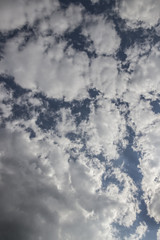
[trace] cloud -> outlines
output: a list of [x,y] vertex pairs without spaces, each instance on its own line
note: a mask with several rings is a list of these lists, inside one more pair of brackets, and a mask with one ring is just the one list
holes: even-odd
[[[159,159],[159,125],[160,117],[159,113],[154,113],[151,103],[159,98],[158,96],[160,84],[159,77],[159,43],[150,49],[150,45],[146,44],[143,49],[141,46],[135,46],[132,48],[127,50],[128,56],[129,61],[131,65],[131,73],[128,74],[128,79],[126,87],[127,91],[123,95],[123,100],[128,102],[130,111],[128,120],[128,124],[131,126],[135,133],[134,145],[134,149],[140,153],[139,163],[139,167],[143,177],[142,180],[142,189],[144,193],[143,197],[147,206],[148,214],[152,217],[158,222],[160,221],[160,213],[158,204],[159,192],[159,178],[160,174]],[[146,55],[146,51],[148,52]]]
[[102,100],[104,99],[99,99],[98,104],[99,106],[95,109],[93,108],[90,114],[88,122],[82,122],[82,131],[87,135],[87,139],[86,146],[88,149],[92,154],[100,154],[102,151],[108,160],[115,159],[117,159],[119,155],[118,150],[119,152],[118,145],[123,145],[121,146],[125,147],[127,143],[127,141],[125,141],[126,131],[126,123],[124,118],[120,115],[119,110],[115,108],[115,105],[108,100],[104,101]]
[[0,111],[1,115],[2,113],[2,118],[0,120],[0,124],[4,123],[3,122],[3,118],[6,118],[10,116],[11,115],[12,105],[10,102],[10,101],[12,97],[12,93],[11,91],[7,91],[2,82],[0,85]]
[[83,95],[87,95],[86,91],[86,87],[88,83],[88,76],[87,78],[89,61],[87,54],[86,53],[78,52],[70,48],[65,52],[64,49],[66,46],[66,42],[62,42],[58,43],[51,37],[46,38],[39,38],[37,42],[32,42],[27,45],[23,50],[19,50],[19,46],[20,38],[14,40],[8,43],[6,47],[5,54],[2,64],[2,68],[1,72],[12,76],[15,78],[15,82],[24,88],[32,89],[33,91],[38,89],[43,92],[49,97],[57,98],[61,98],[65,97],[68,101],[79,96],[83,99]]
[[129,122],[133,128],[135,132],[136,136],[134,143],[135,150],[141,152],[140,162],[139,167],[143,176],[142,181],[142,188],[145,196],[143,196],[147,206],[148,214],[152,217],[158,222],[160,221],[160,213],[158,204],[159,194],[159,180],[160,174],[159,153],[160,155],[159,148],[160,143],[159,138],[159,131],[160,115],[153,112],[149,101],[142,100],[132,108],[130,115]]
[[[108,177],[105,164],[96,157],[89,158],[81,149],[83,146],[83,142],[78,140],[73,142],[66,138],[67,131],[76,133],[81,130],[77,128],[70,110],[64,109],[60,109],[61,118],[55,130],[44,132],[37,127],[35,123],[36,122],[35,115],[30,120],[19,119],[7,123],[6,128],[0,130],[0,147],[0,160],[1,182],[0,189],[2,196],[0,207],[2,217],[0,223],[1,237],[16,239],[18,237],[25,239],[65,239],[70,238],[75,239],[86,239],[91,238],[96,240],[106,238],[108,235],[112,240],[117,239],[117,231],[111,224],[117,222],[128,227],[132,225],[136,218],[136,213],[139,213],[138,202],[135,198],[137,190],[132,180],[129,176],[119,169],[115,168],[112,173],[123,187],[123,192],[118,184],[109,184],[104,190],[102,187],[102,176],[106,173],[106,182]],[[24,130],[29,126],[32,127],[36,134],[35,138],[29,139],[29,133]],[[70,158],[72,154],[73,148],[76,155],[76,160],[74,161]],[[109,114],[111,122],[115,118],[114,114]],[[27,95],[22,100],[18,99],[19,103],[26,101]],[[31,98],[30,92],[27,97]],[[107,120],[102,117],[101,121]],[[5,232],[9,227],[10,231]]]
[[[98,3],[99,5],[100,1],[101,0],[91,0],[92,4],[94,4]],[[105,1],[108,5],[110,2],[110,0],[105,0]]]
[[129,27],[134,28],[141,26],[146,28],[150,28],[158,23],[160,11],[160,4],[158,0],[148,0],[142,1],[134,0],[136,1],[128,0],[122,0],[120,4],[119,11],[121,18],[125,19]]
[[[146,233],[147,229],[146,223],[142,222],[141,222],[139,226],[137,228],[135,234],[131,234],[129,237],[130,240],[139,240],[144,238]],[[125,240],[129,239],[127,238],[125,238]]]
[[94,87],[103,93],[105,97],[112,99],[113,98],[118,94],[119,94],[119,88],[121,92],[122,91],[125,91],[124,80],[122,81],[120,81],[118,71],[117,61],[114,58],[110,57],[104,57],[100,56],[96,58],[94,58],[91,60],[90,69],[90,81],[93,87]]
[[160,236],[160,228],[157,233],[157,240]]
[[[45,190],[50,197],[53,194],[57,199],[58,195],[57,187],[52,186],[51,188],[51,183],[46,184],[45,179],[42,174],[40,179],[39,167],[34,166],[34,161],[36,157],[36,150],[35,146],[31,145],[29,139],[24,135],[18,132],[9,133],[11,132],[6,130],[1,130],[1,184],[0,189],[2,197],[0,207],[2,216],[0,222],[1,234],[1,238],[10,238],[17,239],[15,238],[32,239],[38,239],[40,233],[50,240],[49,233],[51,229],[51,225],[50,222],[55,222],[55,226],[58,220],[56,212],[54,209],[50,209],[50,207],[47,202]],[[53,224],[54,234],[56,234],[51,236],[58,237],[57,232],[55,227]],[[50,193],[52,188],[52,194]],[[32,222],[29,220],[32,219]]]
[[[124,41],[123,34],[126,29],[121,28],[115,16],[108,18],[102,14],[97,15],[88,12],[79,4],[67,4],[60,7],[59,1],[24,1],[16,0],[14,4],[9,0],[0,2],[0,27],[2,34],[5,38],[0,69],[1,78],[0,91],[0,125],[0,190],[1,194],[0,209],[1,213],[0,226],[0,238],[9,239],[39,240],[44,239],[49,240],[90,239],[97,240],[106,239],[115,240],[120,239],[122,229],[127,229],[123,236],[126,240],[127,230],[131,232],[129,239],[140,240],[147,234],[147,224],[141,221],[137,227],[137,216],[140,212],[140,190],[142,189],[148,215],[154,218],[156,222],[160,222],[160,210],[159,205],[160,191],[159,136],[160,114],[153,111],[152,102],[159,100],[160,84],[159,57],[159,44],[154,44],[151,33],[145,30],[144,35],[150,33],[149,37],[142,43],[136,42],[128,48]],[[119,4],[119,14],[126,22],[131,31],[138,27],[150,28],[158,23],[159,13],[159,5],[156,0],[147,2],[127,1],[123,0]],[[129,147],[139,153],[139,163],[137,169],[143,177],[141,183],[134,182],[128,173],[132,169],[126,169],[123,154]],[[83,49],[78,49],[65,37],[68,32],[71,39],[86,45]],[[126,58],[122,63],[116,54],[120,50],[121,42],[121,36]],[[102,2],[96,0],[92,0],[93,9]],[[18,29],[12,37],[7,31]],[[29,24],[29,29],[21,29],[25,24]],[[15,95],[19,88],[23,93]],[[134,133],[129,135],[128,127]],[[92,97],[91,90],[97,95]],[[33,36],[29,35],[32,28]],[[118,33],[119,26],[122,35]],[[75,39],[74,30],[77,29]],[[9,76],[14,77],[12,82]],[[155,30],[158,31],[158,24]]]
[[86,25],[83,29],[82,32],[88,39],[89,37],[92,42],[93,40],[93,45],[97,54],[100,55],[107,54],[105,55],[110,55],[115,54],[120,45],[120,39],[115,29],[115,27],[112,21],[108,21],[103,18],[104,17],[98,16],[89,16],[87,17],[86,18]]
[[31,24],[32,25],[36,19],[41,18],[48,15],[59,7],[59,2],[55,0],[53,1],[48,0],[44,2],[40,0],[41,1],[33,0],[35,1],[18,0],[14,1],[14,3],[10,0],[2,0],[0,3],[0,30],[3,31],[7,31],[15,29],[20,28],[27,23]]
[[54,31],[55,34],[62,35],[67,31],[72,31],[81,24],[82,20],[83,20],[82,15],[84,8],[80,5],[77,6],[72,4],[65,10],[60,9],[52,14],[49,20],[49,28]]
[[99,3],[99,0],[91,0],[92,4]]
[[147,40],[144,40],[143,43],[139,44],[135,43],[134,45],[130,47],[125,50],[125,53],[127,57],[126,58],[126,64],[129,63],[128,71],[132,72],[133,71],[134,71],[136,67],[139,64],[137,64],[141,58],[143,59],[147,58],[150,53],[150,51],[152,47],[150,43],[147,38]]
[[[145,56],[140,59],[134,70],[132,77],[131,84],[130,84],[133,89],[139,93],[137,94],[142,94],[144,95],[152,91],[156,92],[155,93],[159,91],[160,87],[159,78],[159,69],[158,65],[160,53],[159,51],[159,47],[157,46],[155,46],[152,50],[150,55],[149,56]],[[154,79],[153,77],[154,74]]]
[[149,43],[145,42],[143,46],[137,44],[130,48],[126,50],[127,58],[125,63],[129,65],[128,72],[122,71],[120,76],[119,77],[124,84],[123,93],[122,91],[123,96],[123,100],[129,103],[130,106],[134,106],[139,103],[140,100],[142,96],[146,99],[155,100],[157,99],[160,87],[159,74],[159,69],[158,65],[160,53],[159,50],[159,44],[155,44],[153,48]]

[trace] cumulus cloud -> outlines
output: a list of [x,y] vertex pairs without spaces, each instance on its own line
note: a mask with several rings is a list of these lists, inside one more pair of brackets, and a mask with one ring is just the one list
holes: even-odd
[[123,0],[120,2],[120,6],[119,10],[120,16],[124,19],[126,19],[128,25],[133,28],[141,26],[144,27],[149,27],[149,28],[157,24],[159,19],[160,11],[160,4],[158,0],[148,0],[142,1],[134,0],[136,1],[128,0]]
[[35,1],[18,0],[14,1],[14,2],[10,0],[2,0],[0,3],[0,30],[2,31],[6,31],[16,29],[21,27],[27,23],[32,24],[36,19],[41,18],[48,15],[53,11],[59,7],[59,2],[54,0],[54,1],[50,0],[44,1],[46,2],[39,0],[41,1],[33,0]]
[[[92,4],[100,3],[100,0],[91,0]],[[110,0],[105,0],[105,1],[108,5],[110,2]]]
[[104,54],[109,55],[114,54],[119,47],[120,45],[120,39],[115,29],[113,22],[105,20],[103,17],[91,16],[93,17],[87,17],[86,20],[86,25],[83,29],[83,34],[87,37],[89,37],[92,42],[93,40],[93,43],[95,50],[98,55],[102,55]]
[[91,112],[89,117],[89,121],[85,123],[82,123],[82,128],[84,132],[84,133],[88,135],[87,139],[87,147],[92,154],[100,154],[102,151],[104,154],[108,159],[109,160],[118,158],[119,154],[118,144],[121,144],[124,148],[126,145],[127,141],[125,141],[126,131],[126,123],[124,117],[120,115],[119,110],[115,108],[115,105],[109,101],[104,101],[100,99],[98,103],[99,107],[96,109],[93,108]]
[[92,0],[90,1],[94,4],[99,2],[99,0]]
[[[140,95],[141,94],[145,95],[150,92],[153,91],[156,93],[157,91],[158,93],[160,88],[159,83],[160,85],[159,76],[159,69],[158,65],[160,54],[159,50],[159,46],[155,46],[152,50],[149,56],[145,56],[140,59],[139,59],[138,63],[135,68],[131,79],[131,88]],[[154,79],[153,77],[154,75]]]
[[147,42],[143,47],[136,45],[126,51],[128,60],[130,64],[130,68],[131,72],[128,74],[128,78],[126,86],[126,91],[123,95],[123,100],[128,102],[130,111],[128,120],[128,124],[131,126],[134,131],[136,136],[134,140],[134,147],[135,151],[139,151],[141,155],[139,159],[140,162],[139,167],[143,177],[142,180],[142,189],[144,193],[143,197],[147,206],[148,214],[152,217],[158,222],[160,221],[160,213],[158,204],[159,194],[159,178],[160,174],[159,159],[159,125],[160,117],[159,112],[155,113],[152,106],[152,102],[159,99],[159,86],[160,82],[159,75],[159,43],[150,49],[150,46]]
[[159,154],[159,129],[160,115],[153,112],[149,101],[139,100],[138,104],[135,105],[131,110],[129,122],[136,134],[135,142],[134,146],[136,151],[141,152],[140,164],[139,165],[143,176],[142,183],[142,188],[144,192],[144,197],[148,210],[148,214],[152,217],[158,222],[160,221],[160,213],[158,205],[159,191],[159,179],[160,173]]
[[[55,145],[53,135],[36,132],[36,138],[30,139],[28,134],[21,128],[17,127],[13,128],[14,123],[6,129],[1,129],[0,139],[1,143],[0,151],[1,153],[0,169],[1,173],[1,182],[0,189],[2,198],[0,206],[1,212],[0,229],[2,238],[11,238],[16,239],[18,237],[25,239],[65,239],[70,238],[75,239],[102,239],[109,235],[111,239],[116,239],[112,225],[113,222],[118,222],[127,226],[131,225],[135,219],[135,215],[138,210],[138,206],[134,198],[136,192],[136,188],[131,180],[128,176],[117,169],[114,173],[119,181],[124,184],[124,190],[120,193],[119,187],[115,185],[110,185],[105,191],[101,190],[101,179],[105,169],[105,165],[96,158],[92,159],[88,158],[83,154],[79,154],[76,161],[69,161],[69,154],[65,151],[74,146],[70,142],[67,147],[64,145],[59,145],[61,141]],[[5,230],[10,228],[10,232]],[[134,211],[129,211],[133,208]]]
[[[48,38],[41,38],[36,42],[32,42],[27,45],[23,50],[19,50],[19,39],[9,42],[6,47],[5,56],[2,63],[3,65],[1,72],[12,76],[15,78],[15,82],[24,88],[35,90],[39,90],[45,93],[48,97],[60,98],[67,97],[65,98],[71,100],[79,95],[82,98],[86,91],[86,87],[89,82],[87,76],[89,61],[88,57],[85,53],[77,52],[70,47],[65,53],[64,49],[66,46],[66,42],[55,43],[57,42],[50,37]],[[48,45],[52,44],[51,45],[48,50]]]
[[90,81],[92,85],[92,86],[101,91],[104,95],[106,97],[111,99],[115,97],[115,95],[119,93],[118,88],[120,87],[122,90],[123,88],[119,80],[118,71],[117,61],[114,58],[110,57],[104,57],[100,56],[96,58],[93,58],[90,65]]
[[129,103],[130,106],[137,106],[135,105],[140,103],[139,102],[142,96],[146,99],[155,100],[158,98],[159,88],[160,88],[159,71],[158,63],[159,61],[159,44],[157,44],[153,47],[151,47],[149,43],[145,42],[143,46],[139,45],[135,45],[132,47],[126,50],[127,57],[125,63],[129,64],[128,73],[122,71],[120,77],[122,80],[124,86],[122,94],[123,94],[123,100]]
[[[154,112],[153,101],[159,100],[160,84],[159,72],[160,45],[154,43],[153,35],[155,31],[146,30],[144,35],[149,37],[142,43],[138,43],[135,39],[129,48],[125,45],[124,32],[128,42],[124,21],[118,21],[114,14],[118,10],[108,5],[110,1],[106,1],[107,7],[112,9],[111,13],[98,14],[86,12],[85,5],[65,3],[61,5],[59,1],[31,1],[0,1],[0,26],[3,42],[0,63],[0,126],[0,190],[1,194],[0,209],[1,213],[0,224],[0,238],[9,239],[39,240],[43,239],[50,240],[88,239],[99,240],[104,239],[117,240],[121,238],[121,227],[129,230],[132,234],[123,233],[123,239],[143,239],[147,233],[147,226],[145,222],[134,223],[140,211],[140,190],[143,190],[143,199],[146,205],[148,216],[153,217],[156,222],[160,222],[160,209],[159,205],[160,191],[159,136],[160,114]],[[150,0],[139,2],[122,0],[119,4],[119,16],[126,21],[131,33],[139,26],[146,28],[150,28],[156,25],[155,32],[158,34],[159,4],[156,0],[152,1],[152,7]],[[139,165],[134,167],[139,171],[143,180],[137,184],[128,173],[123,152],[127,152],[130,147],[139,153]],[[101,2],[97,0],[91,0],[91,9],[100,6]],[[126,57],[124,61],[118,53],[123,50]],[[28,30],[21,28],[26,24],[30,25]],[[12,31],[13,35],[7,31],[16,29],[20,31]],[[77,42],[81,47],[76,48]]]
[[[3,196],[1,200],[1,206],[0,206],[2,215],[1,220],[0,226],[1,230],[1,238],[10,238],[17,239],[15,238],[32,239],[38,239],[42,229],[42,234],[50,240],[49,234],[50,236],[51,225],[46,223],[53,222],[52,221],[56,223],[58,221],[56,212],[51,210],[49,206],[45,195],[45,191],[51,192],[51,187],[57,196],[58,191],[50,184],[46,185],[44,177],[39,178],[39,167],[34,166],[34,162],[36,155],[36,150],[35,145],[31,146],[30,142],[25,135],[17,132],[10,133],[10,131],[5,130],[1,130],[1,195]],[[54,235],[56,237],[58,236],[55,228]],[[26,202],[25,199],[29,199]],[[38,198],[40,200],[37,202]],[[32,219],[32,222],[29,220]]]
[[[130,240],[138,240],[143,239],[143,236],[144,238],[147,230],[147,227],[145,223],[143,222],[144,223],[140,223],[140,224],[137,228],[135,234],[131,234],[129,237]],[[127,238],[124,239],[127,240]]]
[[46,17],[48,18],[41,18],[41,20],[39,26],[39,30],[41,35],[45,35],[47,32],[52,31],[54,35],[59,36],[63,36],[63,34],[73,31],[76,27],[80,26],[83,20],[83,15],[85,11],[82,5],[78,5],[70,4],[68,8],[64,9],[60,8],[60,7],[54,10],[54,8],[51,14]]
[[53,30],[55,34],[59,34],[63,35],[66,30],[71,31],[78,26],[79,26],[82,21],[82,11],[84,10],[82,6],[81,5],[77,6],[72,4],[64,11],[60,10],[55,12],[56,13],[52,14],[49,20],[49,28]]
[[160,238],[160,228],[157,233],[157,239]]
[[3,84],[0,84],[0,93],[1,91],[0,98],[0,110],[1,116],[2,116],[0,120],[0,124],[2,124],[3,120],[3,118],[6,118],[10,116],[11,114],[12,107],[10,101],[12,98],[12,93],[11,91],[7,91]]

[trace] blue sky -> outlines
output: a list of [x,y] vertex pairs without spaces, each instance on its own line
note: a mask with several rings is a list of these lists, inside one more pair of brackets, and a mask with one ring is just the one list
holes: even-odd
[[9,240],[107,240],[160,240],[160,209],[159,205],[160,193],[160,149],[160,70],[159,66],[160,54],[160,4],[158,0],[129,1],[125,0],[45,0],[21,0],[1,0],[0,5],[0,193],[1,197],[0,206],[0,239]]

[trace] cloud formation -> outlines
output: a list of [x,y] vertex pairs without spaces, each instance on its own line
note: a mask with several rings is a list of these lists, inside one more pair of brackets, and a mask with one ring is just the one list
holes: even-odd
[[160,4],[158,0],[154,0],[140,1],[136,0],[134,1],[128,0],[130,1],[124,0],[122,0],[120,4],[119,13],[120,11],[120,16],[127,21],[128,26],[133,28],[141,26],[143,27],[150,28],[158,23],[160,11]]
[[44,19],[43,18],[50,14],[59,7],[59,3],[57,0],[51,1],[53,0],[47,0],[44,2],[40,0],[41,1],[33,0],[35,1],[19,0],[15,0],[14,3],[10,0],[2,0],[0,3],[0,27],[1,31],[5,31],[12,30],[23,27],[23,25],[27,24],[28,23],[32,25],[34,21],[40,18]]
[[115,29],[113,22],[105,20],[103,17],[91,16],[90,18],[89,16],[86,22],[86,26],[83,30],[83,34],[87,37],[89,37],[93,42],[94,47],[97,54],[100,55],[104,54],[109,55],[114,54],[119,47],[120,45],[120,39]]
[[[74,49],[70,48],[65,52],[66,42],[55,43],[54,38],[49,37],[47,38],[41,38],[36,42],[32,42],[27,45],[23,50],[19,50],[19,43],[20,39],[18,39],[13,42],[9,42],[6,47],[5,57],[2,63],[4,67],[2,73],[14,76],[15,82],[24,88],[35,90],[39,90],[45,93],[48,97],[61,98],[65,97],[70,100],[77,97],[82,94],[81,98],[82,97],[88,82],[88,76],[87,78],[88,70],[89,60],[86,53],[76,52]],[[81,91],[81,94],[78,93]],[[49,50],[47,49],[49,46]]]
[[[152,238],[159,237],[160,210],[159,206],[160,190],[159,136],[160,114],[160,80],[159,61],[160,57],[159,34],[159,1],[128,1],[124,0],[119,2],[101,1],[96,0],[71,3],[67,1],[35,1],[18,0],[14,1],[0,1],[0,136],[0,191],[1,195],[0,208],[1,213],[0,224],[0,239],[49,240],[53,239],[62,240],[86,240],[90,239],[97,240],[107,239],[112,240],[130,239],[136,240]],[[150,231],[152,227],[150,220],[154,226],[154,230]]]

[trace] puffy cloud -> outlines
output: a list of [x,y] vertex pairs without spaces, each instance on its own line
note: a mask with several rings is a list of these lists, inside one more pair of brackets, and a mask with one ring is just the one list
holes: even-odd
[[[91,0],[92,4],[100,3],[100,0]],[[110,2],[110,0],[105,0],[105,1],[108,5]]]
[[[129,177],[118,169],[115,169],[114,173],[119,181],[125,186],[121,193],[117,185],[109,185],[104,192],[101,188],[101,183],[102,176],[105,171],[105,164],[100,162],[97,158],[89,159],[82,153],[78,155],[76,161],[69,161],[69,154],[65,151],[74,147],[71,142],[66,146],[59,143],[54,143],[56,139],[52,133],[43,134],[37,131],[35,139],[30,139],[23,129],[16,127],[13,122],[7,129],[1,129],[0,140],[1,144],[0,151],[0,165],[1,179],[0,190],[2,195],[0,206],[1,211],[0,230],[0,234],[1,238],[11,238],[16,239],[17,236],[26,239],[71,239],[83,239],[87,240],[88,238],[97,239],[102,239],[108,236],[112,239],[117,239],[115,236],[115,231],[112,227],[112,222],[118,222],[126,226],[130,226],[135,219],[135,215],[138,210],[138,206],[134,196],[136,192],[136,188]],[[10,228],[10,232],[5,230]]]
[[[155,114],[152,110],[151,101],[157,99],[160,91],[159,78],[159,44],[151,48],[148,40],[142,45],[136,44],[125,51],[127,58],[123,64],[130,64],[127,73],[120,65],[120,61],[116,60],[116,53],[120,46],[120,38],[112,21],[107,20],[101,15],[97,16],[86,13],[82,6],[72,4],[65,8],[60,8],[58,1],[24,1],[16,0],[14,4],[9,0],[0,2],[0,21],[0,27],[2,31],[7,31],[22,27],[27,21],[31,26],[37,18],[37,27],[33,29],[36,36],[25,41],[28,32],[21,31],[17,36],[8,39],[4,45],[4,55],[1,61],[0,73],[13,76],[15,82],[25,89],[32,90],[14,98],[14,93],[18,87],[11,91],[2,84],[0,85],[1,117],[1,125],[5,124],[5,128],[0,129],[0,191],[2,196],[0,206],[1,213],[0,228],[0,238],[24,239],[29,240],[74,239],[81,240],[120,239],[119,232],[121,226],[128,228],[132,227],[137,215],[140,211],[136,184],[123,168],[123,156],[118,157],[133,136],[128,136],[127,126],[131,127],[135,133],[133,149],[141,153],[139,160],[139,166],[142,176],[141,186],[143,191],[143,198],[147,206],[148,214],[158,222],[160,221],[160,213],[159,202],[160,194],[159,133],[160,114]],[[147,1],[147,6],[144,10],[141,3],[122,0],[120,4],[120,16],[127,20],[129,26],[137,26],[137,20],[144,21],[140,26],[149,27],[155,25],[158,20],[158,3],[155,9],[156,1],[153,1],[153,7],[149,9],[151,1]],[[84,51],[78,51],[68,44],[63,35],[74,30],[79,26],[82,30],[81,34],[85,36],[91,50],[95,51],[97,55],[91,57]],[[89,102],[88,109],[88,118],[82,119],[79,113],[73,113],[74,101],[81,103],[84,98]],[[131,239],[142,239],[145,235],[147,227],[143,221],[129,237]],[[29,118],[24,119],[23,113],[18,115],[14,111],[17,104],[21,109],[25,108]],[[51,122],[47,130],[37,121],[44,122],[42,115]],[[96,98],[89,96],[88,88],[96,88],[97,94]],[[58,108],[55,110],[52,104],[56,98],[61,99],[65,97],[65,101],[56,101]],[[32,138],[28,129],[33,130],[35,134]],[[100,2],[96,0],[92,0],[92,5]],[[79,116],[80,121],[77,125],[77,116]],[[154,13],[156,18],[151,18]]]
[[[71,100],[76,97],[86,95],[86,87],[88,83],[88,79],[87,75],[88,71],[89,60],[86,53],[77,52],[70,47],[65,53],[64,49],[66,46],[66,42],[55,43],[55,40],[50,37],[46,38],[41,38],[36,42],[32,42],[27,45],[24,49],[20,50],[18,49],[20,40],[19,38],[14,41],[9,42],[6,47],[5,56],[2,63],[2,68],[1,72],[11,75],[15,78],[15,82],[24,88],[35,90],[39,89],[40,91],[44,92],[47,96],[55,98],[61,98],[66,97],[67,100]],[[48,45],[50,46],[48,50]]]
[[68,8],[64,9],[60,8],[58,8],[45,18],[41,18],[41,20],[39,26],[39,32],[41,35],[45,35],[47,32],[52,31],[55,36],[60,35],[62,36],[65,32],[69,32],[74,30],[76,27],[80,26],[80,25],[83,20],[83,16],[84,8],[80,5],[78,5],[70,4]]
[[129,0],[122,0],[120,3],[119,11],[120,15],[122,18],[127,20],[127,24],[130,25],[128,26],[134,28],[138,26],[147,27],[151,27],[157,24],[159,19],[160,11],[160,2],[157,0],[144,0],[140,1],[136,0],[135,1]]
[[99,0],[91,0],[91,1],[93,4],[98,3],[99,3]]
[[[36,126],[36,114],[33,113],[32,118],[25,121],[23,118],[6,123],[6,129],[1,129],[0,140],[0,150],[1,154],[0,161],[1,181],[0,190],[3,196],[0,206],[2,217],[0,223],[1,233],[0,237],[13,238],[20,237],[24,239],[45,239],[49,240],[55,238],[60,240],[69,238],[74,239],[102,239],[108,237],[113,240],[118,239],[118,231],[111,224],[118,223],[127,227],[131,226],[136,219],[136,215],[139,211],[138,202],[135,197],[137,190],[131,178],[125,173],[121,169],[113,168],[110,174],[106,171],[106,163],[99,160],[96,156],[91,158],[86,155],[88,149],[82,150],[83,144],[83,140],[71,141],[66,137],[68,132],[78,133],[80,138],[81,126],[76,127],[75,119],[71,114],[71,110],[62,108],[59,112],[60,118],[55,130],[44,132]],[[97,116],[94,116],[96,123],[95,127],[104,141],[105,135],[102,135],[102,130],[105,130],[105,114],[108,103],[104,106],[98,101],[102,108],[98,108]],[[17,102],[22,105],[29,100],[29,104],[36,103],[30,92],[18,98]],[[108,121],[112,121],[119,116],[118,111],[114,113],[112,103],[107,113]],[[31,127],[35,131],[36,136],[30,140],[28,132],[24,131],[27,127]],[[112,135],[107,126],[106,127],[106,137],[109,132],[109,136],[116,144],[116,134]],[[119,184],[109,182],[109,174],[114,175]],[[98,116],[100,115],[103,128],[101,131]],[[102,189],[103,181],[107,181],[107,186]],[[34,106],[39,106],[42,102],[39,100]],[[106,147],[106,151],[110,151],[110,147]],[[92,118],[89,118],[90,124],[92,124]],[[118,130],[115,121],[114,128]],[[74,151],[74,161],[71,159]],[[10,227],[10,233],[5,231]],[[101,179],[105,175],[104,180]],[[122,190],[120,186],[124,186]],[[44,111],[42,106],[41,111]]]
[[94,87],[103,93],[106,98],[113,99],[116,97],[114,96],[121,96],[122,93],[126,91],[126,81],[124,77],[122,78],[118,72],[118,63],[114,58],[110,57],[98,56],[100,57],[94,58],[91,61],[90,68],[90,72],[89,77],[90,75],[90,81],[93,87]]
[[53,30],[55,34],[59,34],[63,35],[66,30],[71,31],[78,26],[79,26],[82,21],[82,11],[84,10],[81,5],[77,6],[72,4],[64,11],[60,9],[59,11],[54,12],[54,14],[52,14],[49,20],[49,28]]
[[130,115],[129,122],[136,134],[136,137],[134,143],[135,150],[141,152],[140,162],[139,167],[143,176],[142,181],[142,188],[145,196],[143,196],[147,206],[148,214],[152,217],[158,222],[160,221],[160,214],[158,202],[159,196],[159,182],[160,174],[159,153],[160,155],[159,148],[160,143],[159,138],[159,131],[160,115],[153,112],[149,101],[141,100],[132,108]]
[[[134,71],[136,66],[137,66],[137,64],[141,58],[144,59],[145,59],[145,57],[148,58],[147,57],[150,52],[151,48],[151,45],[147,40],[145,41],[141,44],[137,44],[137,43],[130,47],[125,50],[125,53],[127,57],[125,62],[127,63],[125,64],[129,63],[128,71]],[[144,56],[145,56],[144,58],[141,57]]]
[[[0,206],[2,215],[0,223],[1,233],[1,238],[8,238],[12,237],[14,239],[18,238],[29,239],[38,239],[41,232],[44,237],[51,239],[50,232],[52,228],[50,222],[54,222],[55,225],[51,224],[55,231],[53,236],[57,238],[58,234],[56,228],[54,227],[58,221],[56,210],[50,208],[51,206],[46,198],[46,192],[48,192],[48,196],[52,197],[52,193],[57,199],[58,195],[57,188],[50,183],[46,184],[44,176],[40,174],[41,167],[35,165],[34,163],[37,151],[36,146],[31,144],[28,137],[17,132],[10,133],[12,132],[5,130],[1,130],[1,184],[0,188],[2,197]],[[32,219],[32,222],[29,220]],[[6,230],[10,229],[10,231]]]
[[67,30],[71,31],[79,25],[81,24],[82,18],[83,7],[81,5],[77,6],[72,4],[67,8],[65,10],[60,7],[59,1],[55,0],[40,1],[34,0],[35,1],[19,0],[14,1],[8,0],[0,2],[0,31],[7,31],[16,29],[21,27],[26,24],[33,25],[35,20],[39,20],[39,33],[43,35],[47,31],[51,30],[57,35],[63,35]]
[[157,233],[157,239],[159,239],[160,237],[160,228]]
[[144,199],[145,199],[150,216],[155,218],[155,219],[158,223],[160,220],[160,214],[158,202],[159,196],[159,178],[160,174],[159,153],[159,142],[158,138],[159,125],[159,121],[155,121],[157,122],[154,122],[145,129],[145,134],[143,131],[143,136],[138,139],[136,139],[138,148],[137,150],[139,150],[142,152],[142,156],[140,162],[140,167],[143,175],[142,186],[144,193]]
[[19,0],[14,1],[8,0],[2,0],[0,3],[0,30],[2,31],[6,31],[11,30],[22,27],[23,25],[27,23],[32,24],[37,18],[41,18],[48,15],[49,14],[53,11],[58,8],[59,4],[59,2],[55,0],[54,1],[50,0],[44,1],[46,2],[39,0],[41,1],[33,0],[35,1]]
[[[141,223],[140,224],[137,228],[135,234],[131,234],[129,237],[130,240],[138,240],[143,239],[144,235],[145,236],[147,229],[147,225],[143,222]],[[125,238],[125,240],[129,239],[127,238]]]
[[[140,59],[134,70],[131,82],[131,86],[134,90],[135,91],[139,93],[137,94],[142,94],[144,95],[152,91],[157,92],[159,92],[160,88],[159,73],[158,61],[159,62],[160,53],[158,48],[155,48],[155,50],[154,48],[148,58],[148,56],[144,56],[144,57]],[[154,75],[154,79],[153,77]]]
[[82,130],[87,136],[87,141],[86,145],[89,151],[93,154],[99,154],[102,152],[108,159],[109,160],[118,158],[119,154],[117,153],[119,152],[118,145],[120,146],[120,144],[124,147],[125,147],[127,142],[126,143],[125,137],[127,132],[126,131],[126,123],[124,117],[120,115],[119,111],[120,110],[116,109],[115,105],[108,100],[103,101],[101,98],[98,102],[99,106],[95,109],[93,108],[91,112],[89,117],[89,121],[85,123],[86,122],[82,123]]
[[110,55],[115,53],[119,47],[120,45],[120,39],[115,29],[115,28],[114,24],[110,21],[105,20],[103,17],[91,16],[93,17],[86,17],[86,25],[83,29],[83,34],[87,37],[89,37],[92,42],[93,40],[93,43],[95,50],[98,55],[104,55],[102,54]]
[[[143,176],[142,181],[142,189],[144,193],[143,197],[147,206],[148,214],[152,217],[158,222],[160,221],[160,213],[158,204],[159,194],[159,178],[160,174],[159,157],[159,127],[160,117],[159,113],[155,114],[152,108],[151,102],[157,100],[160,86],[159,69],[159,45],[156,45],[151,49],[149,54],[143,54],[146,51],[148,51],[149,47],[143,49],[139,46],[140,47],[135,46],[132,50],[133,51],[131,54],[131,49],[128,50],[128,58],[132,65],[131,68],[131,72],[128,76],[127,91],[123,96],[123,100],[128,102],[130,111],[129,116],[128,123],[132,128],[135,132],[136,136],[134,142],[135,151],[139,151],[141,155],[139,159],[140,162],[139,167]],[[141,52],[143,56],[140,56]]]
[[3,84],[0,84],[0,94],[1,92],[0,97],[0,112],[2,116],[0,120],[0,124],[2,124],[3,118],[6,118],[10,116],[11,115],[12,105],[10,102],[12,98],[12,93],[11,91],[7,91]]
[[119,77],[123,79],[122,82],[126,77],[125,83],[125,87],[123,91],[123,100],[128,102],[130,106],[132,106],[138,104],[142,96],[147,99],[149,99],[156,100],[160,89],[159,68],[158,64],[160,55],[159,46],[159,44],[157,44],[153,47],[151,49],[151,47],[147,42],[143,47],[136,45],[133,47],[129,48],[126,52],[128,56],[127,57],[126,63],[129,63],[129,69],[127,69],[131,72],[129,73],[122,72],[121,76]]

